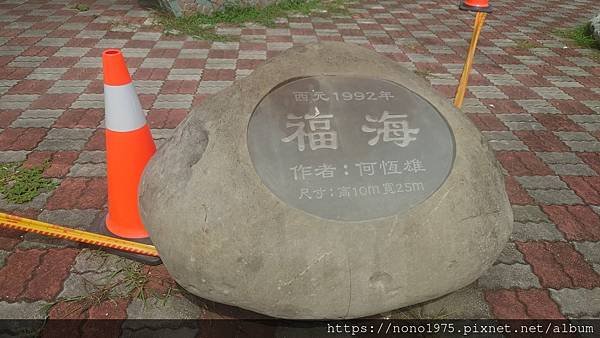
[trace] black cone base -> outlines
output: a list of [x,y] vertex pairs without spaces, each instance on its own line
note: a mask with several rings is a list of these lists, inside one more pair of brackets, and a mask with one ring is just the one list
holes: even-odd
[[480,12],[491,13],[493,10],[491,5],[487,7],[482,7],[470,6],[463,3],[462,2],[459,6],[460,9],[462,10],[469,11]]
[[[115,255],[129,259],[148,265],[158,265],[162,263],[160,257],[151,256],[140,254],[132,253],[115,249],[104,247],[102,247],[102,250]],[[134,239],[124,238],[117,236],[109,231],[106,227],[105,222],[101,222],[101,225],[93,225],[90,230],[95,233],[115,238],[123,239],[144,244],[153,245],[152,241],[148,238],[138,239]]]

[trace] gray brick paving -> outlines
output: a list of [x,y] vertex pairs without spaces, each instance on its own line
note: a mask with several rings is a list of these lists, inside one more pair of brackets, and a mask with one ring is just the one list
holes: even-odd
[[0,80],[0,95],[1,95],[5,94],[8,90],[19,82],[18,80]]
[[574,99],[569,95],[567,94],[563,91],[558,88],[554,87],[533,87],[529,88],[531,89],[543,98],[546,99],[554,99],[565,100]]
[[202,69],[171,69],[167,78],[167,80],[183,80],[198,81],[201,79],[203,71]]
[[560,140],[565,141],[596,141],[596,138],[594,137],[590,134],[586,132],[553,132]]
[[516,263],[510,265],[502,263],[494,265],[481,276],[478,281],[478,286],[487,289],[500,289],[521,288],[525,289],[530,288],[539,288],[540,286],[538,279],[533,273],[529,265]]
[[532,223],[531,222],[525,223],[515,222],[511,239],[519,241],[559,241],[564,240],[563,236],[553,223]]
[[426,303],[411,307],[397,310],[386,314],[382,314],[384,318],[413,318],[415,313],[423,314],[423,318],[438,318],[443,317],[449,319],[471,318],[484,319],[493,318],[488,305],[484,299],[482,290],[476,287],[475,283],[442,297]]
[[102,66],[102,61],[101,57],[80,57],[78,61],[73,67],[78,68],[101,68]]
[[190,108],[192,104],[193,95],[189,94],[160,94],[154,103],[153,108],[167,108],[171,109],[182,108]]
[[50,151],[73,150],[81,150],[84,146],[87,141],[86,139],[45,139],[37,146],[36,150]]
[[39,95],[35,94],[16,94],[9,95],[7,94],[0,97],[0,109],[27,109],[33,101],[39,98]]
[[0,250],[0,270],[5,264],[6,260],[11,253],[11,252],[3,250]]
[[0,50],[0,56],[13,56],[21,54],[25,49],[25,47],[19,46],[2,46],[2,48]]
[[585,176],[597,176],[597,173],[590,167],[586,164],[552,164],[548,166],[558,175],[564,176],[568,175]]
[[65,45],[70,39],[68,38],[47,37],[42,39],[36,43],[37,46],[52,47],[61,47]]
[[600,130],[600,115],[569,115],[569,118],[586,129],[588,131],[593,131]]
[[560,111],[556,107],[552,106],[549,102],[545,100],[533,99],[528,99],[526,100],[516,100],[517,104],[524,108],[527,112],[532,113],[560,114]]
[[11,127],[29,128],[36,127],[48,128],[52,126],[56,120],[64,111],[56,109],[50,110],[28,110],[22,113],[16,120],[11,123]]
[[208,58],[205,67],[205,69],[234,69],[236,68],[237,60],[235,59],[226,59]]
[[127,309],[128,318],[135,319],[198,319],[201,313],[201,308],[187,299],[182,295],[177,294],[169,296],[165,299],[161,299],[156,297],[150,297],[145,301],[138,298],[133,300]]
[[64,288],[58,296],[58,298],[65,298],[90,295],[88,294],[108,285],[120,284],[112,290],[112,294],[116,296],[128,294],[131,288],[119,283],[126,277],[126,270],[135,268],[137,264],[129,260],[97,250],[83,249],[76,258],[71,270],[71,274],[64,283]]
[[92,49],[88,47],[61,47],[54,55],[54,56],[67,57],[82,57],[86,54]]
[[[29,303],[27,302],[10,303],[4,302],[0,302],[0,319],[44,319],[46,314],[41,311],[49,303],[44,301],[37,301]],[[21,330],[19,334],[24,334]],[[19,332],[17,329],[13,332]],[[19,327],[14,327],[15,330]]]
[[508,242],[507,244],[498,257],[497,262],[498,262],[510,265],[517,263],[526,264],[524,260],[523,254],[518,250],[513,242]]
[[25,68],[34,68],[40,66],[45,60],[46,62],[47,57],[37,56],[18,56],[11,62],[7,65],[8,67]]
[[197,93],[198,94],[213,94],[229,86],[233,81],[201,81],[198,88]]
[[494,86],[469,86],[469,89],[477,98],[482,99],[492,99],[490,98],[497,99],[504,99],[508,98],[501,90]]
[[71,167],[67,176],[72,177],[102,177],[106,176],[106,163],[76,163]]
[[56,128],[50,130],[46,136],[46,137],[37,147],[38,150],[47,150],[51,151],[62,150],[81,150],[94,130],[83,128],[78,129],[62,128]]
[[579,251],[589,263],[600,264],[600,242],[573,242],[574,245],[577,251]]
[[[122,51],[124,46],[128,41],[129,40],[121,39],[111,39],[103,38],[96,43],[94,47],[96,48],[100,48],[104,49],[109,48],[120,48]],[[131,57],[125,54],[124,54],[126,58]]]
[[170,68],[172,67],[175,60],[176,59],[170,58],[145,58],[143,62],[140,66],[140,68]]
[[600,142],[596,141],[565,141],[565,144],[567,144],[571,150],[575,151],[576,152],[600,152]]
[[39,220],[50,223],[75,228],[80,228],[84,229],[89,227],[99,212],[98,210],[94,209],[80,210],[82,209],[74,209],[70,210],[43,210],[38,217]]
[[157,94],[164,83],[164,81],[156,80],[135,80],[134,84],[136,91],[137,94]]
[[557,69],[570,76],[580,76],[584,77],[587,76],[591,76],[591,74],[587,72],[583,69],[579,67],[561,66],[556,66]]
[[511,65],[499,65],[503,68],[504,68],[507,73],[511,75],[535,75],[535,72],[525,65],[513,64],[509,64]]
[[561,312],[569,317],[577,318],[587,316],[596,318],[600,317],[600,302],[597,300],[600,299],[600,288],[595,288],[593,289],[564,289],[558,290],[550,289],[550,294],[553,300],[559,305]]
[[528,190],[529,193],[538,203],[550,205],[566,205],[583,204],[583,202],[573,191],[564,189],[566,190]]
[[71,106],[71,108],[79,108],[77,109],[86,108],[104,108],[104,99],[103,94],[81,94]]
[[521,85],[521,82],[520,82],[513,76],[509,74],[486,74],[485,77],[489,80],[495,85],[510,85],[517,86]]
[[575,88],[582,87],[584,86],[577,82],[572,78],[568,76],[545,76],[545,78],[557,87],[568,88]]
[[82,151],[75,162],[78,163],[102,163],[106,161],[106,155],[105,151]]
[[143,40],[156,41],[160,39],[161,35],[161,33],[155,32],[138,32],[133,35],[131,39],[134,40]]
[[547,222],[548,218],[546,214],[542,211],[540,207],[535,205],[524,205],[526,206],[513,205],[512,208],[515,222]]
[[69,69],[67,68],[36,68],[33,72],[26,77],[26,79],[31,80],[56,80],[60,79],[63,74]]
[[83,128],[72,129],[70,128],[54,128],[49,131],[46,136],[47,139],[83,139],[87,140],[90,137],[94,130],[93,129]]
[[511,130],[545,130],[546,128],[537,121],[532,115],[528,114],[498,114],[497,117]]
[[132,48],[126,47],[121,49],[122,52],[125,58],[131,58],[142,57],[140,58],[146,57],[150,50],[149,48]]
[[568,186],[556,176],[522,176],[516,178],[523,187],[527,189],[568,189]]
[[13,162],[20,162],[25,160],[30,151],[0,151],[0,163]]
[[597,113],[600,114],[600,100],[583,100],[580,102]]
[[584,162],[575,154],[567,152],[537,152],[536,155],[540,158],[546,163],[551,164],[579,164]]

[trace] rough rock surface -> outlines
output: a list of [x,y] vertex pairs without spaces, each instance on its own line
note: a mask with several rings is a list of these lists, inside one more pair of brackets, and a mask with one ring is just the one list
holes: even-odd
[[[375,52],[355,45],[340,43],[323,43],[291,49],[268,61],[249,76],[207,99],[180,124],[171,140],[162,146],[147,167],[140,188],[140,206],[143,219],[168,270],[183,287],[200,297],[282,318],[351,318],[376,314],[436,298],[472,283],[492,264],[505,245],[511,232],[513,217],[500,171],[491,152],[474,125],[446,100],[432,91],[428,84],[411,72]],[[454,167],[444,184],[430,198],[402,214],[377,220],[347,223],[322,219],[285,205],[262,183],[252,165],[247,146],[246,130],[253,110],[264,96],[279,84],[294,77],[325,75],[352,75],[390,80],[409,88],[431,102],[443,115],[454,133],[456,148]]]
[[592,35],[600,46],[600,12],[597,16],[592,19],[590,23],[591,27]]

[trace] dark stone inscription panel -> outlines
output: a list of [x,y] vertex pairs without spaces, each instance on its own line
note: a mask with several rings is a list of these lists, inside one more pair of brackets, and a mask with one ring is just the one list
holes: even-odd
[[259,176],[274,194],[290,205],[322,218],[347,221],[361,221],[399,214],[425,200],[442,185],[451,170],[454,157],[454,142],[451,130],[439,112],[426,100],[404,87],[390,81],[340,76],[319,76],[294,80],[280,86],[264,97],[253,113],[248,128],[248,146],[252,161]]

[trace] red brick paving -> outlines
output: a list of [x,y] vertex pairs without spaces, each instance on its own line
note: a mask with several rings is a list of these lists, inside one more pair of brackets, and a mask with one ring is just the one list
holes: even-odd
[[49,249],[41,258],[40,264],[33,272],[30,280],[27,285],[27,289],[21,294],[21,298],[33,300],[43,300],[50,301],[54,299],[62,289],[64,280],[68,277],[72,263],[79,252],[79,250],[67,248],[68,249]]
[[560,178],[567,183],[571,189],[587,203],[594,205],[600,205],[600,177],[596,176],[589,177],[577,176],[566,176]]
[[47,130],[42,128],[6,128],[0,135],[0,150],[33,150],[46,134]]
[[505,186],[509,199],[510,203],[514,205],[524,205],[533,204],[533,199],[527,192],[518,182],[513,176],[505,176]]
[[552,175],[553,173],[548,166],[547,166],[533,153],[521,151],[501,151],[496,153],[497,158],[510,175],[517,176],[541,176]]
[[12,302],[14,302],[26,289],[34,271],[40,265],[41,257],[47,253],[37,249],[23,251],[19,250],[16,251],[8,257],[6,264],[0,271],[0,290],[2,290],[2,300]]
[[541,207],[544,211],[557,226],[560,231],[563,232],[568,240],[581,241],[600,241],[600,218],[592,209],[586,206],[563,206],[545,205]]
[[490,304],[491,310],[495,318],[502,319],[528,319],[527,310],[526,306],[521,302],[519,300],[514,290],[500,289],[502,290],[489,290],[485,291],[485,299]]
[[106,199],[106,182],[105,178],[68,178],[64,180],[49,199],[47,203],[46,208],[50,210],[61,209],[98,209],[103,207]]

